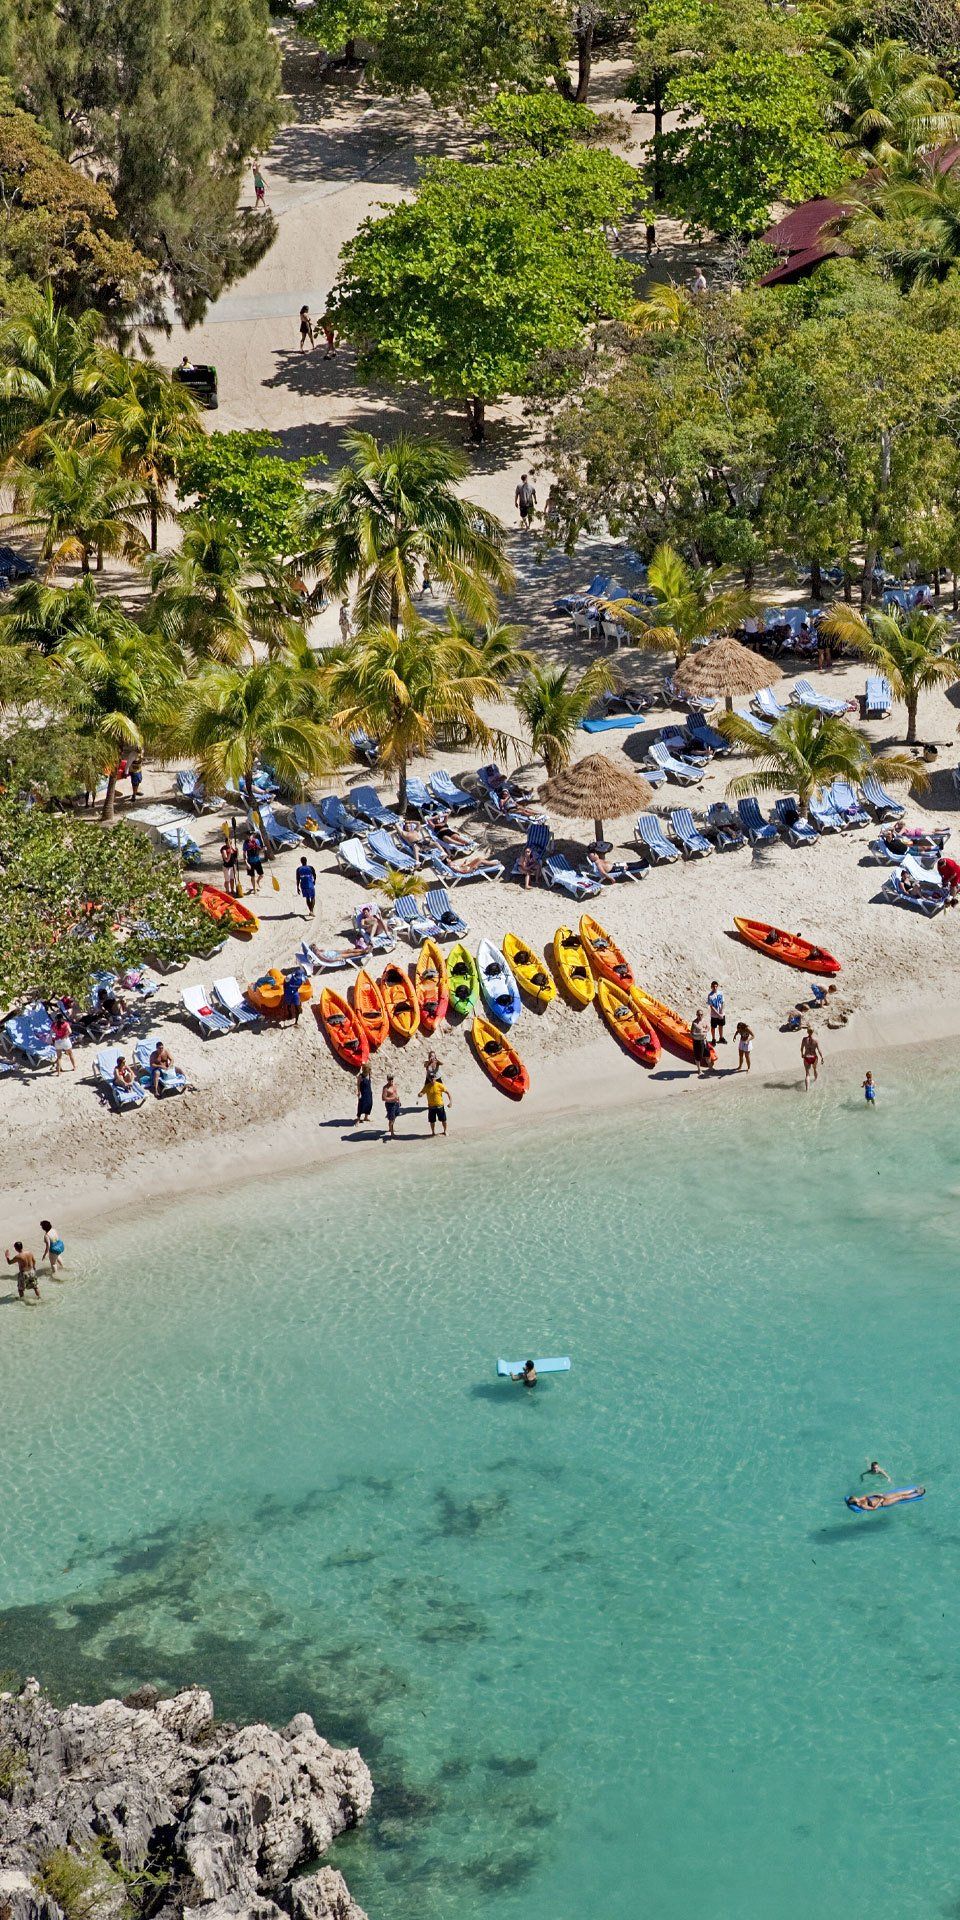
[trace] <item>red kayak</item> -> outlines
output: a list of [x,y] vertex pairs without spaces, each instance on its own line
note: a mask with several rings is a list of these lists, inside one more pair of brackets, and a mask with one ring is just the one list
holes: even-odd
[[354,1072],[369,1059],[369,1041],[358,1016],[343,998],[332,989],[328,987],[323,989],[316,1015],[332,1049],[341,1062]]
[[841,963],[827,951],[798,934],[793,935],[764,923],[736,916],[734,922],[740,937],[745,943],[775,960],[797,969],[820,975],[832,976],[841,972]]

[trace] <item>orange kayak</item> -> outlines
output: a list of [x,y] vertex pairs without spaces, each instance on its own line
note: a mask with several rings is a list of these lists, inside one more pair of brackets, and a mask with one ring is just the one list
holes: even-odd
[[582,915],[579,924],[579,930],[592,970],[597,978],[603,978],[629,992],[634,983],[633,971],[620,948],[615,944],[600,924],[589,915]]
[[195,880],[185,882],[186,892],[191,899],[196,900],[203,910],[218,924],[229,925],[231,932],[240,937],[251,937],[260,926],[257,916],[238,898],[228,894],[217,888]]
[[396,1041],[408,1040],[420,1027],[420,1018],[417,997],[408,973],[398,963],[390,963],[385,967],[378,984],[387,1015],[391,1033]]
[[601,977],[597,987],[597,1001],[602,1016],[610,1031],[630,1055],[646,1067],[656,1067],[661,1055],[661,1042],[655,1030],[629,993]]
[[421,1032],[431,1035],[445,1017],[449,1006],[449,989],[445,959],[436,941],[429,938],[424,941],[414,969],[414,982]]
[[356,975],[351,988],[351,1011],[366,1037],[370,1052],[376,1051],[388,1039],[389,1027],[388,1015],[378,985],[366,969],[361,969]]
[[[630,995],[635,1007],[653,1029],[664,1047],[679,1057],[694,1062],[694,1052],[689,1023],[681,1018],[676,1012],[647,993],[635,986]],[[710,1044],[709,1049],[710,1065],[715,1063],[717,1050]]]
[[771,958],[797,969],[817,974],[831,976],[841,972],[841,963],[827,951],[799,935],[792,935],[768,924],[734,916],[734,922],[741,940]]
[[333,1051],[343,1064],[355,1071],[369,1058],[370,1049],[365,1031],[357,1014],[333,988],[325,987],[321,993],[317,1017]]
[[502,1033],[483,1017],[475,1015],[472,1022],[471,1039],[480,1064],[498,1089],[509,1097],[518,1100],[526,1093],[530,1084],[528,1071],[513,1048],[505,1039]]
[[[245,989],[245,999],[258,1011],[268,1016],[281,1016],[283,1009],[285,978],[280,969],[272,968]],[[306,1004],[312,997],[312,986],[304,974],[298,988],[301,1005]]]

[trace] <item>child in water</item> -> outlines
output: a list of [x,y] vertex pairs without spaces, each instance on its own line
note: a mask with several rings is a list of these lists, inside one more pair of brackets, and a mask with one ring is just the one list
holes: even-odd
[[876,1089],[872,1074],[869,1070],[862,1084],[865,1097],[865,1101],[869,1104],[874,1104],[876,1097]]

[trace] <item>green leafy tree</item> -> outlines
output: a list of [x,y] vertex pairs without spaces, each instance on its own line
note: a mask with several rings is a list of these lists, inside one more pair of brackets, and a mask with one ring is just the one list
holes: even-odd
[[654,603],[636,618],[623,617],[643,647],[672,654],[678,666],[697,643],[737,625],[754,607],[748,593],[732,588],[718,589],[715,578],[709,569],[691,567],[675,549],[662,544],[655,552],[648,567],[647,584],[654,595]]
[[298,20],[299,29],[330,50],[345,48],[350,56],[365,42],[379,88],[401,94],[425,91],[436,105],[464,107],[486,100],[497,89],[521,93],[541,88],[549,77],[566,79],[566,61],[574,44],[575,14],[564,0],[408,0],[404,5],[395,0],[321,0]]
[[181,516],[181,544],[174,553],[153,559],[147,567],[151,590],[149,625],[177,646],[193,663],[214,660],[237,663],[252,659],[258,642],[273,650],[298,646],[303,637],[306,592],[293,574],[272,555],[249,546],[236,522],[226,517],[193,510]]
[[142,513],[140,488],[123,475],[116,453],[99,443],[62,444],[49,440],[37,465],[17,465],[10,474],[15,512],[19,523],[39,536],[41,553],[51,575],[67,564],[78,562],[87,575],[93,555],[100,567],[104,555],[135,561],[141,558],[147,545],[139,523]]
[[500,676],[489,669],[490,661],[455,628],[452,632],[415,618],[398,630],[382,624],[365,629],[351,644],[328,655],[324,678],[334,722],[344,736],[361,727],[380,740],[380,768],[398,773],[398,806],[405,808],[407,771],[410,760],[429,752],[437,730],[455,725],[466,741],[485,748],[499,737],[479,711],[481,704],[499,701],[515,662],[509,651],[500,657]]
[[613,676],[606,662],[597,662],[575,680],[572,669],[533,665],[515,692],[517,707],[529,733],[532,751],[543,761],[548,776],[553,776],[571,761],[577,729],[598,697],[613,686]]
[[848,47],[838,44],[828,47],[835,93],[832,116],[845,150],[863,164],[885,166],[898,155],[915,153],[918,148],[944,145],[960,135],[960,113],[951,86],[926,58],[900,40],[886,39],[878,43],[860,42]]
[[281,443],[266,431],[239,431],[198,435],[186,441],[176,459],[181,496],[197,496],[198,506],[204,513],[233,522],[249,547],[281,561],[301,552],[304,542],[304,520],[307,503],[306,481],[316,471],[316,458],[288,460],[271,451]]
[[87,622],[63,637],[50,657],[58,703],[69,716],[78,736],[86,740],[108,772],[102,819],[113,819],[118,759],[132,753],[144,754],[159,736],[166,704],[182,680],[182,663],[175,649],[166,645],[158,635],[145,633],[128,620],[116,599],[96,597],[89,591]]
[[773,724],[769,733],[761,737],[748,719],[735,713],[724,713],[719,721],[720,729],[756,762],[755,770],[732,781],[728,790],[733,798],[751,794],[797,794],[801,815],[807,818],[811,799],[818,790],[828,788],[836,778],[856,785],[871,773],[883,781],[906,783],[915,791],[927,784],[926,775],[911,756],[874,754],[862,733],[842,717],[822,716],[812,709],[798,708],[789,711]]
[[331,728],[315,664],[304,649],[287,648],[247,664],[214,664],[187,683],[169,720],[170,746],[196,760],[205,778],[214,787],[230,780],[252,792],[256,762],[266,759],[287,791],[303,792],[311,779],[329,772],[343,761],[345,744]]
[[419,381],[439,397],[464,401],[472,440],[483,440],[486,404],[506,394],[540,394],[561,389],[574,378],[568,357],[582,344],[588,322],[625,310],[630,282],[628,269],[611,254],[605,229],[623,219],[638,196],[635,170],[605,151],[573,147],[555,160],[483,166],[441,161],[426,168],[415,200],[391,207],[381,218],[368,220],[344,249],[332,303],[339,328],[358,345],[361,368],[395,384]]
[[96,426],[99,438],[108,452],[116,458],[121,473],[142,491],[149,518],[151,552],[157,549],[159,521],[169,512],[166,495],[176,476],[181,450],[200,427],[197,405],[191,393],[154,360],[110,354],[101,370],[100,391],[103,397],[97,413]]
[[279,48],[270,33],[267,0],[153,0],[146,9],[138,0],[63,0],[53,9],[46,0],[0,0],[0,30],[5,24],[10,74],[18,99],[45,125],[64,158],[94,177],[106,177],[123,231],[157,267],[157,303],[168,288],[184,321],[194,322],[228,282],[254,264],[274,235],[272,218],[237,210],[245,161],[268,146],[278,122]]
[[750,237],[766,226],[775,202],[795,203],[839,189],[850,171],[824,125],[830,95],[823,72],[812,59],[799,52],[752,52],[738,49],[674,78],[667,89],[666,107],[678,109],[679,125],[660,140],[668,201],[695,232]]
[[828,636],[853,649],[887,678],[896,698],[906,706],[907,720],[906,740],[909,745],[916,740],[918,704],[923,691],[960,679],[960,647],[948,645],[949,624],[943,616],[919,608],[903,613],[872,610],[863,615],[851,607],[836,606],[821,624]]
[[711,48],[708,5],[702,0],[634,0],[633,13],[634,34],[632,48],[634,67],[625,92],[638,107],[650,110],[653,120],[650,167],[653,197],[656,202],[663,200],[665,190],[663,145],[664,123],[668,88]]
[[487,135],[486,155],[493,159],[528,157],[532,153],[542,160],[559,156],[575,142],[590,144],[600,141],[610,130],[610,116],[602,116],[551,89],[527,94],[500,93],[473,114],[473,124]]
[[438,443],[402,436],[381,444],[367,433],[351,433],[345,437],[346,461],[329,491],[321,496],[308,515],[306,529],[307,562],[330,593],[343,597],[352,592],[356,618],[361,626],[387,624],[396,627],[413,616],[413,597],[420,587],[424,570],[471,618],[482,621],[493,614],[497,593],[511,590],[514,576],[505,555],[504,528],[494,515],[463,498],[455,489],[469,469],[462,455]]

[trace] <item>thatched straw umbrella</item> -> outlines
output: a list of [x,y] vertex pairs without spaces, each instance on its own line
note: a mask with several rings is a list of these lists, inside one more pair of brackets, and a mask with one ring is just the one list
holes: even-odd
[[692,698],[724,696],[727,712],[731,711],[733,698],[753,695],[771,686],[778,676],[769,662],[730,636],[721,636],[685,658],[674,674],[674,684],[685,695]]
[[618,768],[607,756],[598,753],[587,756],[560,771],[540,787],[539,793],[549,810],[563,817],[580,820],[593,819],[597,842],[604,842],[603,823],[605,818],[618,819],[648,807],[653,799],[653,789],[644,777]]

